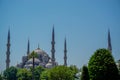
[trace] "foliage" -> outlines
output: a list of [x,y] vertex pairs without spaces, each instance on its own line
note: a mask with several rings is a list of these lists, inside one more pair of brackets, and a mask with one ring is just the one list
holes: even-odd
[[17,74],[18,80],[32,80],[32,73],[28,70],[24,68],[23,69],[19,69]]
[[69,67],[74,73],[75,74],[79,72],[79,70],[76,65],[70,65],[70,67]]
[[34,71],[35,79],[36,80],[40,80],[40,76],[41,74],[45,69],[43,67],[39,66],[37,67],[36,67]]
[[17,76],[16,75],[18,70],[17,69],[17,68],[12,66],[12,67],[6,69],[3,73],[4,78],[8,80],[17,80]]
[[[42,68],[44,67],[38,66],[36,67],[35,67],[34,71],[33,75],[34,73],[34,79],[36,80],[40,80],[40,77],[41,73],[46,69]],[[30,71],[32,72],[33,71],[32,67]]]
[[83,66],[82,70],[81,79],[82,80],[89,80],[89,75],[87,66]]
[[69,67],[63,66],[57,66],[53,68],[42,73],[42,77],[41,75],[42,80],[45,80],[42,78],[47,78],[49,80],[73,80],[74,78],[74,73]]
[[51,77],[49,76],[50,74],[50,72],[47,68],[45,71],[44,70],[40,76],[41,79],[39,80],[51,80],[47,78]]
[[3,80],[2,77],[1,73],[0,76],[0,80]]
[[37,52],[36,54],[33,50],[32,52],[28,57],[29,59],[35,57],[33,58],[38,58]]
[[91,80],[118,80],[118,70],[115,63],[113,58],[110,52],[106,49],[98,49],[91,57],[89,63],[88,64],[88,68],[90,79]]

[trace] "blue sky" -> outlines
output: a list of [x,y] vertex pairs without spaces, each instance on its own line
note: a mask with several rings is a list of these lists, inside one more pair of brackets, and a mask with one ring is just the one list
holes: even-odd
[[70,64],[76,65],[80,68],[81,67],[85,64],[87,64],[90,57],[95,51],[96,49],[103,48],[107,48],[107,34],[108,28],[110,29],[111,33],[112,45],[113,49],[113,53],[112,53],[115,59],[116,60],[120,59],[120,6],[120,1],[118,0],[0,0],[0,71],[3,71],[5,68],[6,50],[7,36],[8,30],[10,27],[11,35],[11,53],[10,58],[11,60],[10,65],[13,66],[17,65],[16,64],[21,62],[22,56],[26,55],[27,49],[27,43],[28,37],[30,40],[30,49],[31,51],[37,48],[38,44],[40,45],[40,48],[44,50],[51,56],[51,44],[52,28],[54,23],[55,33],[55,39],[56,43],[55,47],[56,51],[56,60],[59,64],[63,64],[63,59],[64,39],[66,35],[68,54],[67,52],[68,58],[68,65],[72,65]]

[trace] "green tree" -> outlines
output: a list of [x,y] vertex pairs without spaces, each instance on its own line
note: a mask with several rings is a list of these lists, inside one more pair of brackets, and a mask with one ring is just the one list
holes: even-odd
[[40,80],[51,80],[49,79],[50,77],[50,73],[49,69],[46,69],[46,70],[42,72],[40,76]]
[[[38,66],[36,68],[35,66],[34,73],[34,79],[36,80],[40,80],[40,77],[41,73],[46,69],[42,68],[44,67]],[[33,71],[31,67],[31,73]]]
[[3,73],[3,77],[8,80],[17,80],[17,75],[16,77],[17,73],[17,70],[18,72],[17,68],[12,66],[12,67],[6,69]]
[[29,60],[31,57],[33,59],[33,63],[31,64],[33,64],[32,71],[32,78],[34,79],[35,78],[34,75],[34,66],[35,68],[34,63],[34,59],[38,57],[37,52],[36,54],[33,50],[32,52],[29,56]]
[[24,68],[23,69],[19,69],[17,74],[18,80],[32,80],[32,72],[31,74],[30,70],[28,70]]
[[75,75],[79,72],[79,70],[76,65],[70,65],[69,69],[70,67],[70,71],[71,69],[74,75],[74,78],[78,78],[77,79],[79,78]]
[[[49,70],[48,70],[46,74],[47,74],[47,77],[44,73],[45,76],[43,76],[49,80],[74,80],[74,73],[69,67],[63,66],[57,66],[53,68]],[[43,78],[43,80],[44,80],[44,79]]]
[[112,54],[106,49],[100,49],[96,50],[96,51],[91,57],[88,64],[88,68],[90,79],[91,80],[118,80],[118,70],[113,57],[112,58]]
[[0,80],[3,80],[2,77],[1,73],[0,76]]
[[79,70],[76,65],[70,65],[69,69],[70,67],[70,71],[71,69],[75,75],[77,72],[78,74]]
[[87,66],[83,66],[82,71],[81,78],[80,76],[81,80],[89,80],[89,75]]
[[32,51],[32,52],[28,57],[29,59],[35,57],[33,58],[38,58],[38,56],[36,52]]

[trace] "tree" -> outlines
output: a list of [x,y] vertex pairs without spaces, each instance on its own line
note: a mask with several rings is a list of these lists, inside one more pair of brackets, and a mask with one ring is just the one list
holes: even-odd
[[18,72],[17,68],[12,66],[12,67],[6,69],[3,73],[4,78],[6,78],[8,80],[17,80],[17,75],[16,77],[17,73],[17,70]]
[[78,76],[75,75],[79,72],[79,70],[76,65],[70,65],[69,69],[70,67],[70,71],[71,69],[74,75],[75,76],[73,77],[78,79]]
[[1,73],[0,76],[0,80],[3,80],[2,77]]
[[91,80],[118,80],[118,70],[114,60],[111,53],[106,49],[100,49],[96,50],[96,51],[91,57],[88,64],[88,68],[90,79]]
[[75,74],[79,72],[79,70],[76,65],[70,65],[70,67],[69,67],[74,73]]
[[19,69],[17,74],[18,80],[32,80],[32,72],[31,74],[30,70],[28,70],[24,68],[23,69]]
[[[44,67],[38,66],[36,68],[35,66],[34,73],[34,79],[36,80],[40,80],[40,77],[41,73],[46,69],[42,68]],[[31,71],[34,71],[32,69],[31,67]]]
[[82,71],[81,78],[80,76],[81,80],[89,80],[89,75],[87,66],[83,66]]
[[63,66],[57,66],[53,68],[43,72],[41,76],[41,80],[74,80],[74,73],[69,67]]
[[36,54],[33,50],[32,52],[29,56],[29,58],[32,58],[33,59],[33,63],[32,72],[32,77],[34,80],[34,58],[38,57],[37,52]]
[[36,52],[32,51],[32,52],[28,57],[29,59],[35,57],[33,58],[38,58],[38,56]]
[[42,72],[40,76],[40,80],[51,80],[47,78],[50,78],[50,73],[49,69],[46,69],[46,70]]

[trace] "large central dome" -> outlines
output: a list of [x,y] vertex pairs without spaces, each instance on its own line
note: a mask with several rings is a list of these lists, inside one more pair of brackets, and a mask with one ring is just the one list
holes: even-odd
[[45,64],[48,63],[48,62],[50,58],[48,54],[44,51],[38,47],[38,48],[33,51],[36,53],[37,53],[38,57],[39,60]]
[[43,55],[46,54],[47,56],[47,53],[38,47],[38,48],[33,51],[39,55]]

